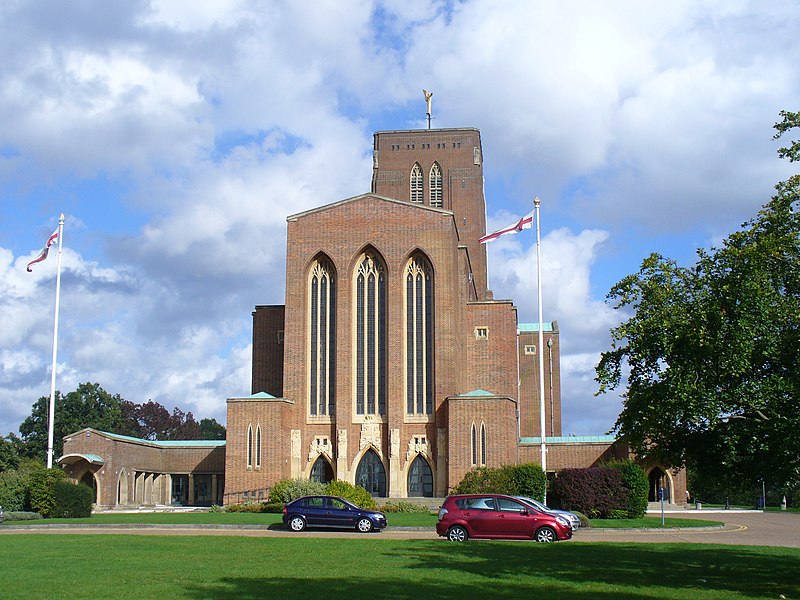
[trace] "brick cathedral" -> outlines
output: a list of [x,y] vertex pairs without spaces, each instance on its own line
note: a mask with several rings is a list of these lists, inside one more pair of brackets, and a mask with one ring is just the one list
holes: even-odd
[[[486,247],[478,241],[486,232],[482,145],[477,128],[377,132],[374,136],[371,192],[287,217],[286,304],[257,306],[253,314],[252,395],[227,399],[227,441],[149,441],[88,429],[66,436],[59,464],[76,480],[95,487],[97,506],[226,504],[266,498],[271,487],[281,479],[345,480],[383,498],[442,497],[472,468],[541,461],[540,405],[544,405],[548,471],[597,465],[606,459],[628,457],[627,447],[608,436],[562,437],[559,334],[557,323],[519,323],[513,301],[494,298],[488,287]],[[653,491],[664,486],[672,502],[683,499],[686,474],[643,461]],[[544,353],[544,398],[539,397],[539,353]],[[539,326],[544,337],[539,348]]]
[[[288,217],[285,306],[257,306],[253,315],[252,397],[228,399],[226,491],[237,493],[264,489],[283,478],[340,479],[366,487],[373,495],[387,497],[442,496],[475,466],[497,466],[520,461],[519,437],[539,435],[537,325],[519,326],[513,301],[495,299],[488,287],[486,246],[477,242],[486,232],[482,145],[476,128],[378,132],[374,136],[372,191]],[[558,333],[556,324],[545,324],[546,388],[549,392],[548,436],[561,436]]]

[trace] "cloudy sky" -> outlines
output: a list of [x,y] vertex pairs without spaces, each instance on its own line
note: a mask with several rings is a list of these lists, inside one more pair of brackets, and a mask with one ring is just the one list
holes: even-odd
[[[56,265],[54,255],[27,274],[25,268],[65,213],[57,388],[66,392],[89,380],[133,402],[153,401],[225,422],[225,398],[250,392],[251,313],[255,304],[283,304],[286,216],[370,190],[372,132],[425,127],[423,88],[433,90],[434,127],[477,127],[482,131],[489,229],[505,225],[531,210],[533,196],[541,197],[545,320],[558,320],[561,329],[564,434],[598,435],[611,429],[620,408],[619,397],[595,397],[594,366],[609,343],[609,328],[622,318],[603,301],[609,289],[654,250],[689,265],[697,247],[710,247],[754,215],[792,168],[777,158],[772,127],[781,109],[800,110],[800,5],[793,0],[647,1],[513,1],[339,0],[335,1],[167,0],[8,0],[0,5],[0,351],[0,434],[16,430],[36,399],[49,394]],[[514,298],[524,321],[535,320],[535,239],[528,232],[490,243],[490,284],[497,298]]]

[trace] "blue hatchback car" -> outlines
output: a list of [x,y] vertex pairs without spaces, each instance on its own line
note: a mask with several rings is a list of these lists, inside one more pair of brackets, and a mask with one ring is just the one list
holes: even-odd
[[299,532],[309,527],[325,527],[351,529],[366,533],[376,530],[381,530],[387,526],[387,519],[383,513],[369,509],[363,509],[339,497],[338,496],[307,496],[299,498],[285,505],[283,513],[283,521],[291,530]]

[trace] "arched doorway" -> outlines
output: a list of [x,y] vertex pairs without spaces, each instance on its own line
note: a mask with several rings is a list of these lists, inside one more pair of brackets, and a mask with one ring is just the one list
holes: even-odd
[[374,450],[370,449],[365,453],[360,462],[356,474],[356,484],[367,490],[373,496],[386,497],[386,476],[385,469],[382,462],[377,454]]
[[79,483],[83,484],[91,488],[93,492],[94,499],[94,503],[98,503],[97,494],[97,486],[95,478],[93,472],[88,471],[80,478]]
[[658,467],[654,467],[650,472],[648,476],[649,486],[648,500],[651,502],[658,502],[662,499],[659,494],[662,489],[663,491],[663,500],[668,503],[669,503],[672,496],[671,491],[671,482],[665,471]]
[[408,497],[433,497],[433,480],[432,471],[426,459],[419,453],[412,463],[409,469],[407,482],[408,488]]
[[333,479],[333,469],[330,463],[324,456],[320,455],[315,462],[311,471],[310,480],[325,484],[330,483]]

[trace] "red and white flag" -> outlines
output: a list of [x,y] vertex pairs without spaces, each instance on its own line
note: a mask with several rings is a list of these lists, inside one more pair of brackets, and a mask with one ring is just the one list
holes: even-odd
[[532,212],[518,220],[517,222],[509,226],[489,234],[479,239],[479,243],[484,243],[495,240],[503,235],[517,233],[525,229],[530,229],[532,226],[533,216],[534,212]]
[[31,266],[35,264],[43,261],[47,258],[49,251],[50,246],[58,239],[59,230],[57,228],[53,233],[48,239],[44,247],[39,255],[35,259],[28,263],[27,268],[27,272],[32,272]]

